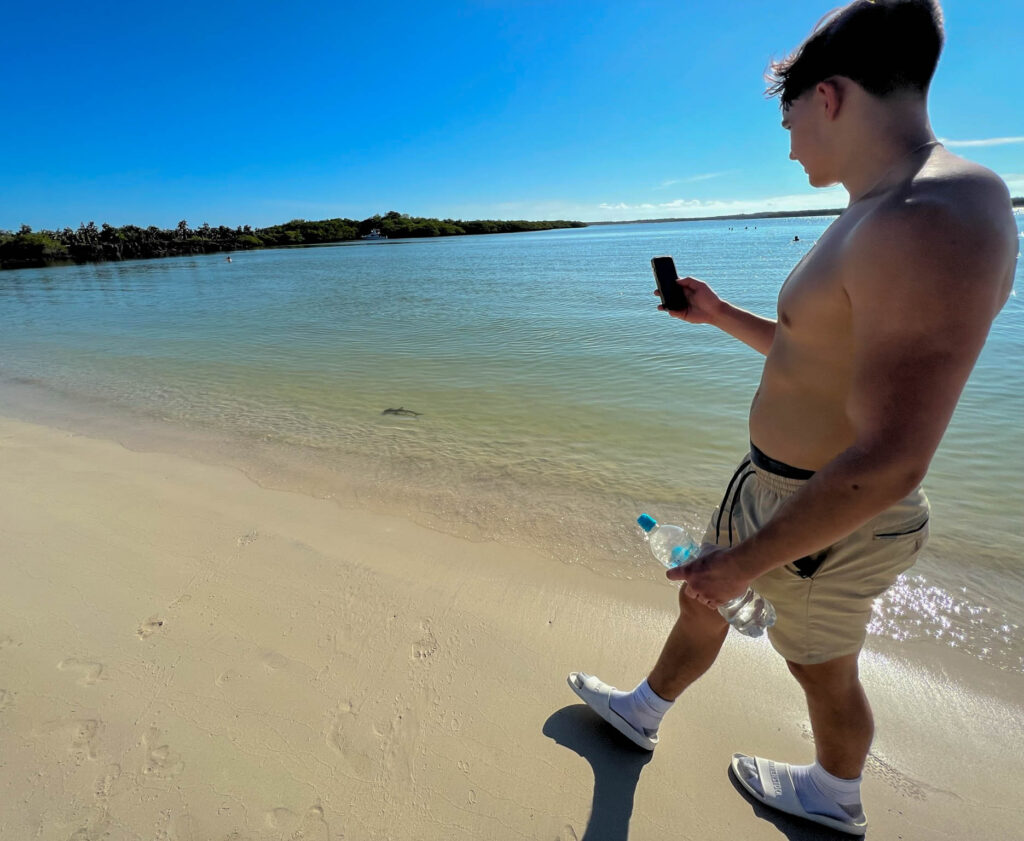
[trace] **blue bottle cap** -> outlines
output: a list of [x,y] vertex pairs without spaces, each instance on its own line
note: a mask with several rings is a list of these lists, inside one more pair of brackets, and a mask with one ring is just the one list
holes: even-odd
[[645,532],[651,532],[657,525],[657,521],[645,512],[638,517],[637,522]]

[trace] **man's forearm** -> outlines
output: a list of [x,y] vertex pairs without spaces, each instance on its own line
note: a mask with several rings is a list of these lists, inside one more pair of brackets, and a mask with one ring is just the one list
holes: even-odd
[[820,551],[845,537],[871,519],[902,499],[919,485],[927,466],[899,459],[891,454],[864,453],[853,447],[842,453],[815,474],[779,508],[771,520],[751,538],[737,545],[731,553],[738,566],[753,579],[770,570]]
[[756,315],[722,300],[721,306],[711,322],[715,326],[766,356],[775,336],[776,321]]

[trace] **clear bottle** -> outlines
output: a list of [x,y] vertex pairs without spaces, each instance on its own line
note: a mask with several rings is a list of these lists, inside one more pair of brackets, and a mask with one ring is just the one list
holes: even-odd
[[[654,557],[667,568],[682,566],[696,558],[701,547],[682,527],[659,523],[647,514],[642,514],[637,521],[645,533],[645,538]],[[720,606],[718,611],[726,621],[742,634],[753,637],[761,636],[767,628],[775,623],[776,615],[774,608],[768,600],[749,588],[745,593]]]

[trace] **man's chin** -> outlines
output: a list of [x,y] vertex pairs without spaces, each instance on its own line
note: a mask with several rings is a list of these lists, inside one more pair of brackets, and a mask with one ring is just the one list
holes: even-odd
[[821,189],[831,187],[839,183],[837,179],[831,178],[824,176],[818,176],[808,172],[808,182],[810,186]]

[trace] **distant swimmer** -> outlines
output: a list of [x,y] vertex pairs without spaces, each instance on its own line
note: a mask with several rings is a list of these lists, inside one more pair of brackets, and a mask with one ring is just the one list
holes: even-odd
[[229,256],[227,257],[226,258],[226,262],[230,263],[232,262],[232,258]]
[[799,236],[794,236],[793,241],[794,242],[798,242],[800,241]]

